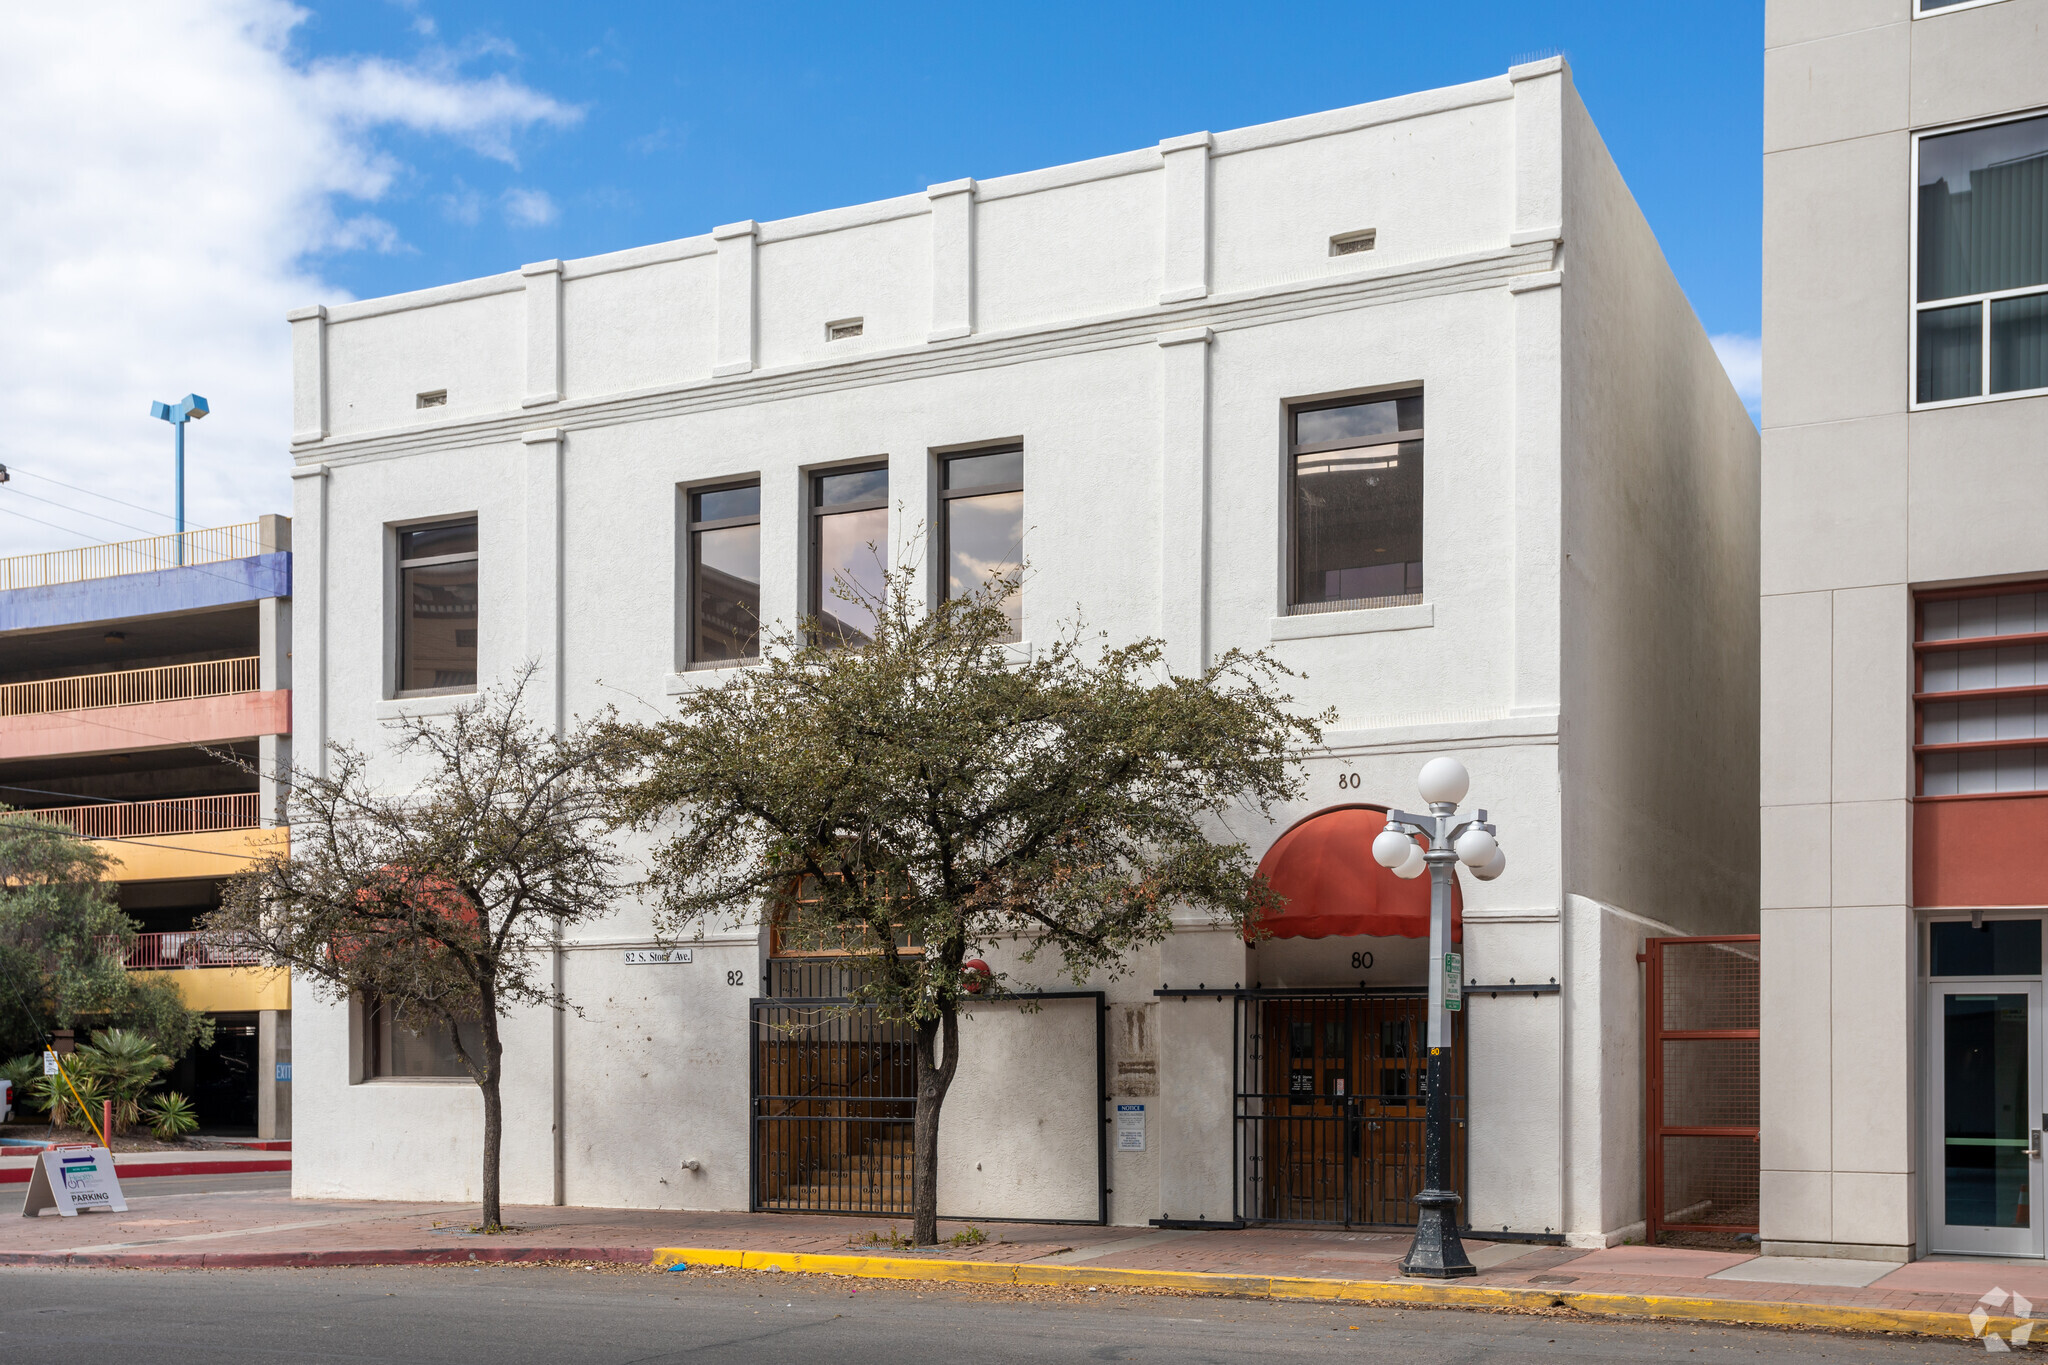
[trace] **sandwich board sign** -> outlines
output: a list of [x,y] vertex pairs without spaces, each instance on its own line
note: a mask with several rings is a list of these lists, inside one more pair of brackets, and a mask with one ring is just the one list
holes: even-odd
[[90,1211],[127,1212],[110,1153],[104,1147],[85,1145],[48,1147],[39,1157],[30,1181],[23,1208],[23,1217],[35,1217],[45,1208],[55,1207],[64,1218]]

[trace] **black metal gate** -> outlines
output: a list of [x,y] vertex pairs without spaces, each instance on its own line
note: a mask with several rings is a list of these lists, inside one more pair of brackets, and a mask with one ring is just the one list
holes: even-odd
[[[1335,1224],[1387,1228],[1414,1226],[1418,1212],[1412,1197],[1423,1188],[1423,1132],[1426,1099],[1426,996],[1418,992],[1277,992],[1247,992],[1236,999],[1238,1048],[1235,1107],[1241,1181],[1238,1216],[1250,1222]],[[1463,1019],[1454,1014],[1450,1149],[1455,1188],[1464,1190],[1467,1161]]]
[[[750,1001],[751,1105],[750,1206],[753,1210],[908,1216],[911,1210],[916,1067],[913,1033],[907,1026],[882,1022],[871,1009],[852,1004],[847,997],[860,980],[844,958],[770,959],[768,981],[775,995]],[[1106,1085],[1106,1009],[1101,991],[1030,992],[1010,999],[1031,1002],[1074,1001],[1088,1004],[1095,1018],[1092,1092],[1100,1098]],[[1050,1218],[1037,1221],[1108,1223],[1107,1117],[1099,1114],[1094,1134],[1098,1215],[1095,1219]]]
[[915,1061],[910,1030],[877,1020],[870,1010],[851,1007],[841,998],[757,999],[751,1006],[753,1094],[752,1208],[762,1210],[907,1215],[910,1210]]

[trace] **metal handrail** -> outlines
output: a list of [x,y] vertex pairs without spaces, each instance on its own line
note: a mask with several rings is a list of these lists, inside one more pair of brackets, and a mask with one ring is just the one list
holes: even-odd
[[259,690],[260,656],[234,658],[38,680],[0,685],[0,717],[111,707],[243,693]]
[[0,590],[33,587],[250,558],[264,553],[261,521],[197,529],[116,542],[9,557],[0,560]]
[[200,930],[137,933],[134,946],[125,956],[124,964],[128,969],[143,970],[261,965],[261,955],[255,947]]
[[41,821],[66,826],[82,837],[92,839],[134,838],[255,828],[259,826],[258,793],[246,792],[212,796],[98,804],[38,809],[0,811],[0,819]]

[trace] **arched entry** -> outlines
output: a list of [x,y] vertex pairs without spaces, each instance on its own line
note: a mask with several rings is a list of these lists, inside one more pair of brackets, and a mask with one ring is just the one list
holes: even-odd
[[[1413,1197],[1422,1187],[1423,1118],[1426,1101],[1426,984],[1419,979],[1400,985],[1253,990],[1240,1003],[1242,1057],[1237,1110],[1245,1169],[1244,1216],[1258,1221],[1336,1223],[1354,1226],[1407,1226],[1417,1221]],[[1259,872],[1287,902],[1258,926],[1270,940],[1361,936],[1428,940],[1429,881],[1399,879],[1371,858],[1370,843],[1386,826],[1386,808],[1358,803],[1315,812],[1285,831],[1262,859]],[[1454,1016],[1451,1155],[1461,1186],[1465,1164],[1463,1016]],[[1454,938],[1462,936],[1461,904],[1453,897]]]

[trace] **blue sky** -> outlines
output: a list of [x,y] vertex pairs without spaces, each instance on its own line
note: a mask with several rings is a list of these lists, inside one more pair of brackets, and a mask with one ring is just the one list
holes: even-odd
[[1427,5],[1056,4],[998,5],[379,3],[316,6],[298,38],[308,56],[459,54],[472,74],[499,71],[580,110],[573,126],[537,127],[515,140],[516,167],[427,136],[393,137],[386,144],[410,169],[375,210],[399,232],[396,250],[335,253],[320,261],[322,274],[364,296],[703,232],[724,221],[774,218],[910,192],[959,176],[989,177],[1149,145],[1172,134],[1237,127],[1495,74],[1525,55],[1563,50],[1582,94],[1710,332],[1754,334],[1758,324],[1762,4],[1443,0]]
[[192,432],[187,476],[191,525],[220,525],[290,508],[288,308],[406,290],[698,233],[737,219],[767,220],[917,191],[940,180],[996,176],[1493,75],[1519,60],[1559,51],[1753,413],[1758,382],[1762,1],[1436,0],[1436,4],[911,6],[539,3],[516,0],[156,0],[115,24],[90,5],[17,5],[0,56],[0,124],[18,152],[0,162],[0,411],[0,459],[15,475],[0,491],[0,556],[170,530],[170,430],[148,416],[150,400],[205,394],[213,413]]

